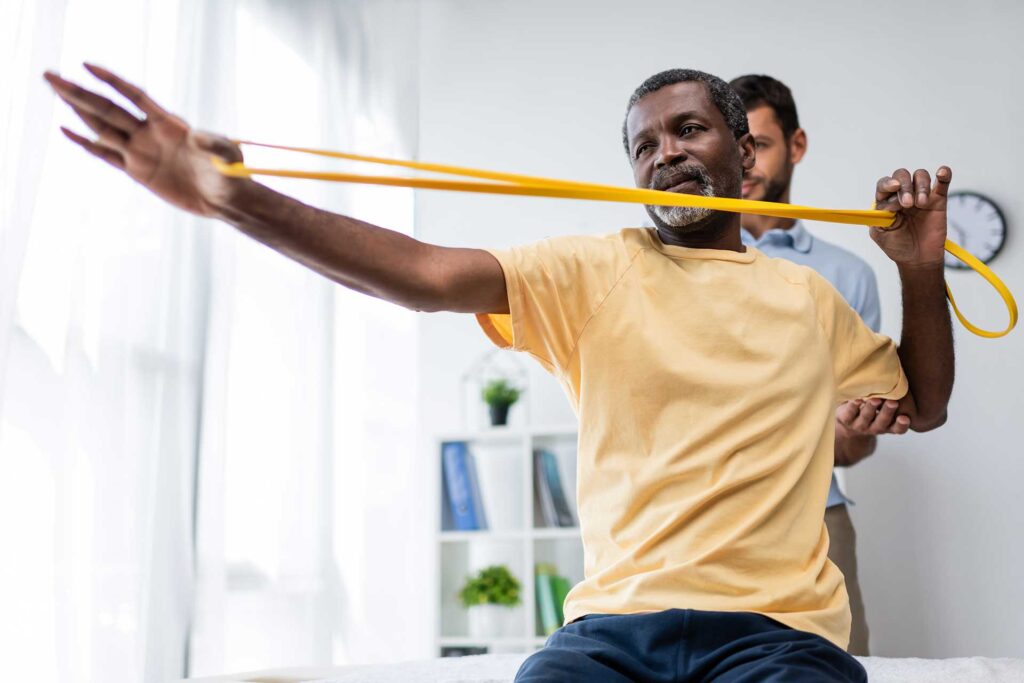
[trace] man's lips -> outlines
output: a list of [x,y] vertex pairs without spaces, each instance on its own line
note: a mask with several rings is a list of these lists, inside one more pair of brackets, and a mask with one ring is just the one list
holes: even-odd
[[696,178],[689,178],[665,188],[661,188],[663,191],[690,194],[700,194],[701,186]]

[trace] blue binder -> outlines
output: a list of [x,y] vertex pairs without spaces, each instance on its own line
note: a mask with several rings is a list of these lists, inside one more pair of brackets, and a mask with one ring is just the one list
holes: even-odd
[[451,513],[451,521],[455,530],[464,531],[486,529],[486,523],[483,514],[479,491],[475,475],[475,467],[465,442],[444,442],[442,446],[442,461],[445,489]]

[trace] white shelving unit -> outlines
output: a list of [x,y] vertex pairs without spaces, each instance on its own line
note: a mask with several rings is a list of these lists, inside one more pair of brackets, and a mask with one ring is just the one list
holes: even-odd
[[[564,489],[576,517],[575,501],[577,426],[573,424],[547,427],[499,427],[467,432],[442,434],[435,437],[437,518],[437,612],[435,646],[438,655],[444,647],[486,647],[490,653],[528,652],[542,647],[547,637],[539,630],[536,606],[534,569],[537,562],[553,563],[573,585],[583,579],[583,551],[579,528],[543,527],[543,520],[534,518],[533,450],[537,448],[547,449],[556,456]],[[520,582],[522,604],[515,609],[517,624],[514,632],[498,637],[480,639],[469,636],[467,610],[458,602],[458,593],[467,576],[490,564],[506,564]],[[465,441],[475,460],[489,529],[481,531],[451,531],[442,529],[443,481],[441,447],[447,441]]]

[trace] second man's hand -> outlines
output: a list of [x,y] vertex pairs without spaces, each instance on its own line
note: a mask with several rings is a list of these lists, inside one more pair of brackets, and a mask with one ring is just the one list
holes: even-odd
[[835,466],[848,467],[854,465],[871,455],[875,449],[877,436],[884,434],[904,434],[910,429],[910,420],[907,416],[898,414],[898,401],[875,399],[846,401],[836,409]]

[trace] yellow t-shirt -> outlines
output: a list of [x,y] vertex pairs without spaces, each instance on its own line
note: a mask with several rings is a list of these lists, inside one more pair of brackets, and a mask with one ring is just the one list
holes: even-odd
[[494,343],[530,353],[561,382],[579,418],[577,503],[585,556],[584,580],[571,590],[565,604],[566,624],[585,614],[628,614],[677,608],[760,613],[796,629],[816,633],[845,648],[849,639],[850,611],[842,574],[827,558],[828,538],[823,518],[834,458],[834,410],[840,400],[871,397],[901,398],[908,390],[893,340],[872,332],[827,281],[809,268],[747,248],[745,253],[664,245],[653,229],[631,228],[612,235],[556,238],[506,251],[492,251],[504,270],[511,315],[480,315],[477,320]]

